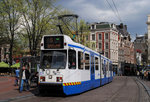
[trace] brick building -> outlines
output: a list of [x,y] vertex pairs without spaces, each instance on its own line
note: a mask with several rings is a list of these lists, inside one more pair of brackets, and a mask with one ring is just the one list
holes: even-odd
[[118,70],[124,73],[126,71],[123,71],[127,68],[131,68],[130,69],[134,70],[135,64],[136,64],[135,53],[134,44],[135,43],[131,42],[131,38],[130,35],[127,30],[127,25],[123,25],[123,23],[119,24],[121,25],[117,25],[117,28],[119,32],[119,45],[118,50],[119,48],[118,57],[119,61],[118,62]]
[[90,43],[92,49],[97,51],[98,52],[111,59],[115,68],[119,67],[118,66],[118,42],[119,38],[118,31],[115,24],[106,22],[103,22],[99,23],[95,23],[91,24],[91,29],[90,27],[91,31],[90,36],[90,41],[91,45]]

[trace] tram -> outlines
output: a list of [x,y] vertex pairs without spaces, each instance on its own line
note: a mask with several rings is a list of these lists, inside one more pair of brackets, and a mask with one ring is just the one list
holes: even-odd
[[101,86],[110,82],[113,80],[112,61],[95,51],[94,51],[87,47],[78,43],[74,42],[70,37],[66,35],[59,34],[57,35],[47,35],[43,36],[41,43],[41,56],[40,60],[39,79],[39,92],[42,93],[45,91],[52,92],[61,92],[66,95],[70,95],[77,94],[84,92],[97,87]]

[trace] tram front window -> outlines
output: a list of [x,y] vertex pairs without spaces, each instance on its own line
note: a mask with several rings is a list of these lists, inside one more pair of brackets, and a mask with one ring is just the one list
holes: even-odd
[[66,59],[67,59],[66,55],[66,51],[48,51],[43,54],[42,62],[41,65],[42,63],[42,68],[51,69],[65,69],[66,65]]

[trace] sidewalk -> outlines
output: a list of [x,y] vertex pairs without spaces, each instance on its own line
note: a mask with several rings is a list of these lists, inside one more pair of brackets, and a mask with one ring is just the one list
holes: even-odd
[[14,86],[15,77],[5,76],[0,76],[0,101],[3,100],[4,100],[17,97],[22,96],[28,95],[33,93],[29,92],[24,91],[21,93],[19,93],[18,86]]

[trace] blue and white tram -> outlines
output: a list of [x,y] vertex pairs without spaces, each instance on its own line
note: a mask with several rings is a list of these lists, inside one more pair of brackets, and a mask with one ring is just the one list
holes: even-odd
[[46,91],[55,92],[62,92],[66,95],[78,94],[86,91],[100,86],[110,82],[113,80],[112,63],[109,59],[90,49],[80,44],[73,41],[72,41],[70,37],[66,35],[46,35],[42,37],[41,48],[41,64],[39,72],[39,88],[40,92]]

